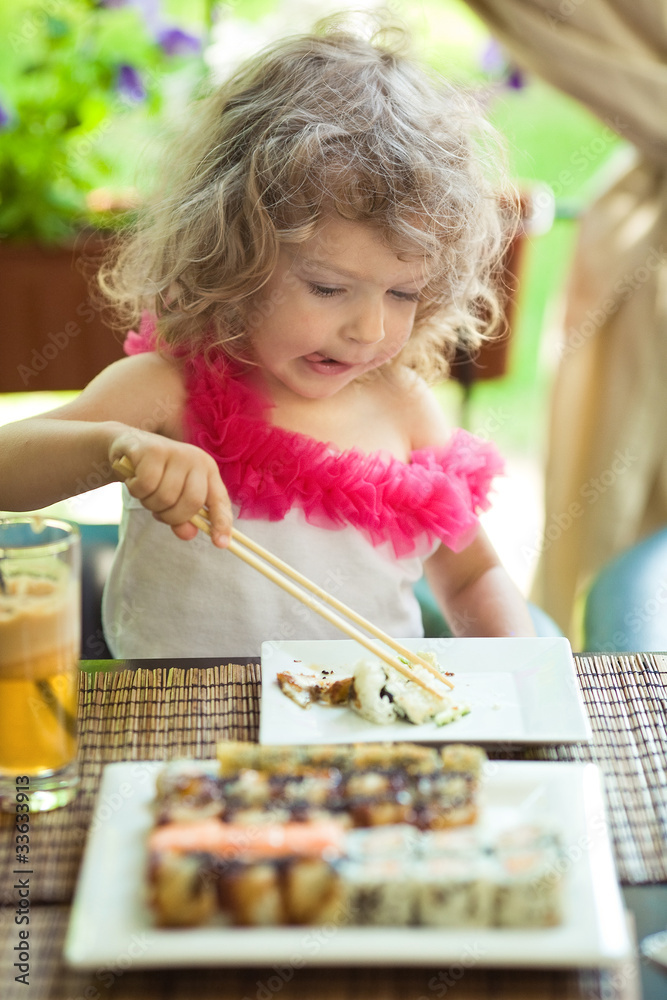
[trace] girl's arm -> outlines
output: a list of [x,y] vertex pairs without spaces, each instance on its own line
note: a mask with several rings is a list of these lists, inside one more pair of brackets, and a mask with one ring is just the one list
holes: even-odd
[[[525,600],[503,567],[489,540],[480,528],[473,542],[463,551],[455,553],[442,544],[424,564],[426,578],[445,618],[455,636],[534,636],[535,632]],[[409,433],[412,449],[446,444],[451,433],[441,409],[431,392],[419,380],[414,380],[409,390],[409,405],[404,409],[410,421]]]
[[0,510],[33,510],[122,478],[113,470],[111,463],[125,453],[135,468],[136,476],[127,481],[128,490],[158,519],[170,525],[179,538],[192,538],[198,531],[188,520],[203,504],[209,508],[214,542],[226,545],[232,521],[230,502],[214,460],[202,450],[183,441],[182,420],[186,393],[178,367],[154,354],[143,354],[117,362],[99,374],[75,400],[49,413],[0,427]]
[[425,575],[454,635],[458,637],[493,636],[534,636],[535,632],[525,600],[501,564],[485,533],[480,529],[474,541],[461,553],[455,553],[442,544],[424,564]]

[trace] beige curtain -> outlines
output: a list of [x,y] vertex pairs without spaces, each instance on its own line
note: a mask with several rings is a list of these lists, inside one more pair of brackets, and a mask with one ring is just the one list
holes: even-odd
[[637,148],[637,156],[627,171],[592,205],[582,221],[567,291],[561,359],[554,389],[546,480],[545,530],[533,597],[574,640],[574,608],[594,573],[614,555],[667,520],[667,0],[467,0],[518,62],[581,102]]

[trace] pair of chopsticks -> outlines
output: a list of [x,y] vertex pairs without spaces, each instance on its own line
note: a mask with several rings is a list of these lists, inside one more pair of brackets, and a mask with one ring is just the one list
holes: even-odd
[[[454,687],[453,683],[427,661],[406,648],[356,612],[331,595],[280,559],[233,527],[228,550],[339,629],[410,680],[436,697],[442,697],[442,692],[435,689],[411,670],[409,664],[421,666],[440,682],[450,688]],[[406,660],[408,665],[393,657],[336,612],[340,613],[391,648]],[[206,508],[202,508],[189,521],[210,536],[211,532],[210,522]],[[113,469],[126,478],[136,475],[128,458],[124,456],[113,463]]]

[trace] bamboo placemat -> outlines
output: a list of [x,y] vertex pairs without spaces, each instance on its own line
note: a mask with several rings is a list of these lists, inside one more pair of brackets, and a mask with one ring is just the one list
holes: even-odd
[[[0,911],[0,990],[4,1000],[138,1000],[268,1000],[431,1000],[455,994],[456,1000],[639,1000],[637,965],[633,960],[613,970],[496,970],[476,968],[474,959],[441,968],[393,968],[371,967],[301,968],[290,962],[289,956],[272,967],[200,969],[131,970],[131,955],[119,955],[115,963],[90,973],[74,971],[63,964],[61,957],[69,916],[69,906],[52,905],[34,908],[31,920],[31,952],[29,988],[15,981],[13,946],[17,941],[9,911]],[[474,936],[470,952],[474,956]]]
[[[79,717],[80,725],[81,788],[76,801],[66,808],[31,817],[31,859],[35,862],[30,892],[33,902],[67,902],[71,899],[103,767],[106,763],[123,760],[166,759],[182,756],[213,757],[218,739],[258,739],[260,670],[258,663],[231,663],[210,667],[184,666],[141,668],[81,674]],[[612,838],[621,882],[638,884],[667,881],[667,656],[639,654],[632,656],[580,656],[575,658],[585,701],[594,732],[594,743],[529,749],[500,748],[491,755],[500,758],[592,761],[603,770]],[[0,815],[0,904],[14,899],[11,873],[16,866],[9,817]],[[101,810],[114,805],[101,803]]]

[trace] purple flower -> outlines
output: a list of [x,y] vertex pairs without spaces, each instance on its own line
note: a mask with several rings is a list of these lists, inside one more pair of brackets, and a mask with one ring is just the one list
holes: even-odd
[[146,96],[146,92],[140,76],[137,70],[129,64],[123,64],[119,67],[117,81],[117,88],[120,94],[127,100],[131,102],[138,102],[143,100]]
[[521,69],[515,65],[512,64],[507,67],[505,82],[506,86],[512,89],[519,90],[525,87],[526,83],[524,75]]
[[480,67],[485,74],[497,80],[501,85],[511,89],[519,90],[525,88],[526,82],[522,70],[513,62],[509,60],[506,52],[503,48],[495,39],[490,38],[480,55],[479,62]]
[[479,63],[481,69],[487,76],[499,76],[505,71],[507,63],[506,57],[504,51],[499,43],[494,38],[490,38],[480,54]]
[[5,128],[9,124],[11,117],[9,113],[5,107],[0,103],[0,130]]
[[175,27],[170,28],[164,28],[159,31],[157,35],[157,41],[167,56],[196,54],[201,50],[201,41],[193,35],[183,31]]
[[146,23],[151,30],[157,29],[160,17],[160,0],[97,0],[98,6],[109,9],[131,6],[137,8],[141,13]]
[[153,32],[158,31],[160,20],[160,0],[131,0],[133,6],[140,10],[149,29]]

